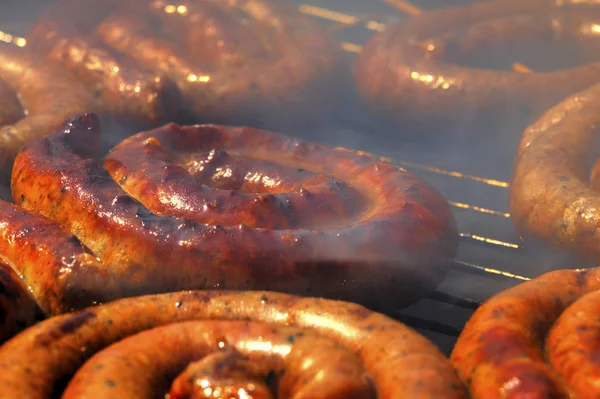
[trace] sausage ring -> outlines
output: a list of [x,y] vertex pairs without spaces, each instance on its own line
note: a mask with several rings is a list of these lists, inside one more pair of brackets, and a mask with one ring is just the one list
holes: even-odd
[[[4,396],[32,399],[98,397],[139,398],[162,397],[170,390],[171,399],[192,397],[265,398],[281,397],[300,398],[467,398],[466,390],[447,360],[432,343],[403,324],[354,304],[313,298],[301,298],[279,293],[261,292],[189,291],[125,299],[46,320],[20,334],[0,348],[0,382]],[[63,393],[58,382],[68,381]]]
[[61,0],[47,10],[26,38],[32,49],[62,63],[94,88],[97,98],[114,113],[148,121],[181,120],[191,113],[196,118],[232,122],[284,118],[282,104],[299,112],[296,108],[310,106],[302,92],[328,84],[340,49],[332,36],[290,6],[263,0],[214,0],[208,1],[178,0],[174,2],[162,0],[105,0],[101,1]]
[[[584,258],[597,261],[600,257],[600,237],[596,233],[600,223],[600,193],[592,186],[588,172],[594,157],[598,155],[594,150],[597,137],[596,126],[600,121],[600,86],[598,84],[582,92],[573,95],[545,113],[540,119],[525,130],[519,146],[514,173],[510,188],[510,208],[512,219],[520,233],[527,239],[535,239],[574,253]],[[596,168],[592,173],[592,181],[596,181],[597,175]]]
[[445,199],[420,179],[400,168],[348,151],[332,149],[278,134],[248,128],[205,125],[183,127],[171,124],[132,136],[113,149],[105,158],[103,167],[93,160],[101,134],[99,120],[93,113],[74,117],[53,134],[28,144],[15,160],[11,194],[18,205],[55,221],[73,234],[105,264],[125,292],[139,294],[198,288],[243,289],[263,289],[352,300],[378,308],[395,309],[430,292],[443,278],[457,250],[458,236],[454,218]]
[[59,126],[69,117],[74,114],[91,111],[89,100],[85,88],[58,68],[47,61],[34,58],[28,51],[13,45],[0,42],[0,174],[9,179],[11,171],[11,164],[22,145],[32,139],[40,137],[51,132]]
[[526,397],[531,398],[569,398],[574,399],[598,397],[600,390],[597,384],[600,372],[597,360],[600,354],[597,344],[600,333],[598,318],[600,311],[600,268],[589,269],[553,271],[500,293],[483,304],[472,316],[459,337],[451,356],[451,361],[469,388],[474,399]]
[[458,65],[462,57],[476,50],[503,43],[519,42],[525,39],[573,37],[579,39],[594,37],[593,25],[600,19],[598,2],[594,0],[577,1],[573,0],[491,0],[463,6],[445,8],[424,13],[405,22],[401,21],[373,37],[364,48],[355,65],[355,78],[361,95],[374,110],[397,119],[423,122],[440,121],[446,122],[472,120],[479,115],[505,115],[505,111],[522,112],[523,108],[531,108],[531,115],[537,115],[564,98],[597,82],[600,78],[600,61],[575,68],[546,73],[521,73],[509,71],[479,69]]

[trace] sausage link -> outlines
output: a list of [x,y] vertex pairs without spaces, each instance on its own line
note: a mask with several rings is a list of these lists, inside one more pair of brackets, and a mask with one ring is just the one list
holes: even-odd
[[0,263],[0,345],[19,332],[32,325],[37,321],[38,312],[38,308],[35,301],[27,288],[19,276],[15,273],[11,267],[3,263]]
[[470,318],[458,339],[450,359],[462,379],[466,381],[474,399],[513,398],[568,398],[573,399],[597,397],[600,393],[598,386],[592,386],[597,366],[590,338],[596,329],[597,301],[600,285],[600,269],[587,269],[554,271],[500,293],[487,301]]
[[73,79],[58,67],[44,60],[38,59],[25,50],[10,44],[0,42],[0,78],[18,97],[27,116],[11,124],[0,125],[0,174],[10,177],[11,170],[10,166],[20,148],[28,141],[42,136],[51,132],[72,115],[95,110],[84,87]]
[[[339,59],[339,47],[330,33],[319,27],[292,7],[265,0],[247,0],[231,2],[178,0],[176,5],[160,0],[92,1],[60,0],[50,8],[27,37],[30,43],[52,59],[60,60],[94,86],[103,103],[119,113],[133,113],[153,119],[169,120],[190,117],[229,123],[263,123],[295,120],[291,113],[306,116],[304,110],[318,111],[312,100],[317,89],[321,98],[334,81],[332,72]],[[86,14],[82,21],[71,22],[71,16],[79,11]]]
[[[540,73],[521,73],[510,71],[478,69],[459,65],[467,54],[480,49],[501,44],[520,42],[526,39],[550,39],[555,41],[567,38],[581,41],[586,39],[594,20],[600,19],[600,11],[596,0],[577,1],[535,0],[492,0],[427,12],[389,27],[383,32],[375,35],[364,48],[355,65],[355,79],[361,94],[374,111],[401,121],[442,121],[446,123],[472,121],[475,116],[482,115],[490,116],[507,115],[508,111],[521,112],[526,107],[534,117],[568,95],[590,86],[600,80],[600,62],[594,62],[571,69]],[[488,123],[489,119],[481,118]]]
[[[598,116],[600,112],[600,85],[595,85],[588,89],[571,96],[545,113],[540,119],[526,129],[520,143],[510,189],[510,208],[512,219],[518,230],[527,240],[539,240],[558,248],[594,260],[600,259],[600,238],[596,233],[600,220],[600,194],[591,186],[588,171],[594,160],[597,136],[595,125],[600,121]],[[593,171],[592,180],[596,178]]]
[[[98,118],[91,113],[72,118],[61,130],[25,146],[15,162],[12,189],[14,201],[24,208],[54,220],[74,235],[100,259],[120,285],[121,290],[129,295],[198,288],[263,289],[352,300],[380,309],[394,310],[430,292],[443,278],[457,250],[458,236],[454,218],[445,199],[420,179],[398,167],[347,151],[333,149],[277,134],[248,128],[207,125],[184,127],[172,124],[131,136],[105,158],[105,169],[93,161],[101,132]],[[307,184],[300,188],[279,179],[283,176],[301,176]],[[231,189],[212,189],[212,182],[224,176]],[[316,218],[301,220],[316,208],[324,223],[318,226]],[[194,174],[205,166],[213,171],[203,176]],[[235,191],[240,184],[256,192]],[[253,165],[254,160],[260,161],[245,172],[239,166]],[[285,172],[272,174],[275,165]],[[260,169],[266,162],[270,163],[266,170]],[[328,212],[341,217],[329,217]]]
[[[403,324],[354,304],[313,298],[301,298],[279,293],[265,292],[189,291],[125,299],[49,319],[27,330],[0,347],[0,398],[26,397],[30,399],[57,397],[64,393],[63,398],[90,397],[148,398],[161,396],[168,392],[172,379],[182,372],[181,376],[190,376],[210,390],[223,394],[228,386],[262,386],[245,382],[259,380],[277,397],[304,398],[365,398],[374,397],[390,399],[467,398],[467,392],[447,360],[432,343]],[[181,383],[173,383],[172,392],[177,393]],[[59,381],[68,381],[63,393]]]

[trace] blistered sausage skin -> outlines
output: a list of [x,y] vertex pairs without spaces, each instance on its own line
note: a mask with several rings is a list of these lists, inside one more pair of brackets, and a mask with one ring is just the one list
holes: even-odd
[[[0,126],[0,173],[10,177],[10,165],[22,145],[32,139],[40,137],[51,132],[73,114],[96,110],[92,105],[84,87],[57,66],[47,61],[34,57],[26,50],[10,44],[0,42],[0,78],[3,82],[12,92],[12,96],[17,95],[19,99],[26,116],[17,121],[11,116],[12,123],[5,124]],[[14,98],[10,98],[12,113],[16,112]]]
[[[465,389],[448,362],[433,344],[406,326],[355,304],[265,292],[190,291],[125,299],[46,320],[25,331],[0,348],[0,380],[2,397],[26,397],[32,399],[47,399],[61,394],[58,382],[69,380],[63,398],[91,396],[130,398],[159,397],[168,392],[171,381],[178,374],[201,378],[197,382],[212,390],[243,385],[244,381],[262,380],[262,384],[251,384],[259,389],[268,383],[274,397],[315,398],[405,398],[409,399],[468,398]],[[180,393],[178,380],[171,388],[172,393]],[[191,370],[197,373],[187,374],[184,370],[189,362]]]
[[[336,150],[277,134],[248,128],[207,125],[183,127],[173,124],[138,134],[126,140],[106,157],[103,167],[93,160],[101,134],[98,118],[92,114],[76,116],[54,133],[25,147],[15,162],[11,194],[18,205],[52,219],[74,235],[107,265],[125,291],[134,294],[198,288],[264,289],[353,300],[377,308],[394,309],[427,294],[441,281],[457,250],[458,240],[454,218],[445,199],[417,177],[393,165],[381,163],[350,151]],[[322,221],[309,217],[312,208]]]
[[574,399],[598,397],[600,390],[595,382],[600,374],[596,360],[598,329],[597,321],[598,299],[600,284],[600,269],[587,269],[554,271],[500,293],[483,304],[468,321],[457,342],[451,356],[451,361],[458,371],[462,379],[467,382],[473,398],[477,399],[510,398],[565,398]]
[[[60,0],[51,6],[28,35],[29,44],[52,59],[61,61],[96,89],[104,104],[121,114],[131,114],[152,119],[171,120],[183,117],[232,123],[280,119],[285,104],[296,113],[302,108],[310,107],[310,92],[320,85],[327,87],[332,77],[330,73],[337,61],[339,49],[331,35],[290,6],[265,0],[250,0],[226,2],[216,0],[200,2],[181,0],[170,2],[159,0],[94,1],[90,0]],[[70,16],[80,13],[86,15],[74,22]]]
[[576,40],[587,40],[595,35],[593,28],[595,21],[600,20],[600,5],[597,0],[576,1],[536,0],[492,0],[430,11],[388,27],[384,32],[376,34],[365,46],[356,63],[355,77],[360,93],[374,111],[396,119],[427,122],[434,120],[466,122],[481,113],[492,116],[509,115],[528,109],[532,115],[537,115],[567,96],[596,83],[600,77],[600,62],[594,62],[573,68],[551,72],[535,73],[480,69],[459,65],[464,56],[480,49],[501,44],[516,43],[527,39]]
[[[545,113],[541,118],[525,130],[519,146],[513,175],[510,188],[510,208],[512,219],[525,241],[541,241],[551,246],[597,261],[600,257],[600,237],[596,234],[600,221],[600,193],[590,183],[589,168],[598,154],[595,150],[598,138],[596,126],[600,119],[600,85],[596,85],[584,91],[573,95]],[[597,178],[593,171],[592,181]]]

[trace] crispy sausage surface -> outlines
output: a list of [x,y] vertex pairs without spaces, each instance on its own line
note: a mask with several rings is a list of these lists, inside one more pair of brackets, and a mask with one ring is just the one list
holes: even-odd
[[125,299],[46,320],[20,334],[0,348],[0,397],[12,398],[21,397],[45,399],[61,394],[59,382],[69,380],[63,397],[108,397],[131,398],[161,397],[168,392],[172,379],[176,378],[170,392],[180,393],[176,375],[187,376],[212,391],[225,390],[229,387],[253,387],[262,392],[269,391],[276,397],[311,398],[383,398],[388,399],[467,398],[466,390],[449,363],[433,344],[403,324],[354,304],[313,298],[302,298],[277,293],[257,292],[192,291]]
[[545,39],[562,40],[568,38],[588,40],[594,36],[593,25],[600,17],[600,11],[596,0],[575,1],[533,0],[492,0],[427,12],[389,27],[383,32],[375,35],[364,48],[355,65],[355,77],[360,93],[376,112],[382,112],[397,119],[426,121],[441,120],[445,122],[469,120],[480,112],[506,116],[508,111],[521,112],[524,107],[530,109],[533,115],[537,115],[566,96],[596,83],[600,77],[600,62],[594,62],[575,68],[545,73],[522,73],[510,71],[480,69],[459,65],[464,56],[477,50],[499,44],[516,43],[525,39]]
[[[90,104],[90,100],[84,87],[59,67],[45,60],[34,57],[27,51],[14,45],[0,42],[0,79],[2,83],[0,90],[3,98],[0,102],[7,107],[0,112],[0,146],[0,173],[10,178],[11,164],[20,148],[29,140],[40,137],[51,132],[72,115],[96,110]],[[27,116],[20,119],[21,106]],[[19,98],[20,104],[15,103],[15,94]]]
[[[28,36],[30,45],[52,59],[60,61],[94,87],[99,97],[117,114],[128,114],[152,120],[181,120],[174,114],[191,113],[197,119],[232,123],[247,122],[268,118],[274,121],[283,115],[284,108],[294,108],[293,112],[309,107],[311,102],[306,100],[304,91],[316,89],[324,95],[340,50],[331,35],[290,6],[266,0],[223,1],[217,0],[203,1],[179,0],[175,2],[156,0],[97,1],[93,0],[60,0],[50,7]],[[82,13],[82,18],[71,18]]]
[[124,291],[132,294],[201,288],[264,289],[353,300],[379,308],[394,309],[428,293],[441,281],[457,250],[458,240],[454,218],[445,199],[420,179],[398,167],[347,151],[333,149],[277,134],[253,129],[210,125],[183,127],[172,124],[133,136],[111,152],[104,161],[105,169],[94,160],[101,132],[98,118],[92,113],[73,118],[53,134],[27,145],[16,159],[12,183],[13,198],[18,205],[54,220],[77,237],[105,264]]
[[[596,261],[600,258],[600,236],[596,234],[600,223],[600,193],[590,183],[589,168],[597,155],[597,125],[600,120],[600,85],[596,85],[586,90],[571,96],[544,114],[540,119],[525,130],[518,149],[514,173],[510,188],[510,209],[513,221],[524,239],[539,240],[556,247]],[[597,172],[592,172],[591,181],[597,179]]]
[[600,391],[596,382],[600,373],[597,362],[597,339],[600,334],[597,318],[600,282],[600,269],[587,269],[554,271],[500,293],[483,304],[473,315],[462,332],[451,355],[451,361],[458,371],[462,379],[467,382],[473,398],[491,399],[496,398],[567,398],[574,399],[599,397]]

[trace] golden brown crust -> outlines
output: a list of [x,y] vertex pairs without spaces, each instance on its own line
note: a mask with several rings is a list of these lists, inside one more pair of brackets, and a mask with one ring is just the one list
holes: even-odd
[[[20,206],[56,221],[77,237],[98,256],[127,295],[199,288],[263,289],[352,300],[382,309],[393,310],[428,293],[441,281],[457,250],[458,240],[454,218],[445,199],[417,177],[393,165],[381,163],[349,151],[338,150],[259,130],[210,125],[183,127],[173,124],[139,134],[127,140],[107,157],[105,163],[122,188],[91,158],[97,153],[100,128],[97,116],[90,114],[72,118],[62,129],[25,147],[16,160],[12,183],[13,198]],[[177,162],[187,163],[204,152],[215,154],[231,152],[231,159],[257,167],[240,171],[224,157],[205,164],[212,172],[196,181]],[[278,175],[270,175],[274,166],[290,175],[308,176],[313,185],[283,193],[267,186],[278,182]],[[209,188],[221,174],[232,174],[230,182],[235,184],[236,174],[248,172],[241,181],[257,193]],[[325,208],[322,226],[314,221],[297,219],[316,207]],[[327,217],[328,212],[342,212],[349,204],[358,208],[337,221]],[[263,174],[269,185],[255,185],[255,176]],[[137,190],[147,191],[148,195],[136,200]],[[314,175],[329,175],[322,181]],[[178,216],[169,216],[174,207]],[[278,218],[286,228],[278,228]]]
[[263,0],[222,1],[218,0],[198,2],[187,0],[179,0],[175,3],[159,0],[96,1],[60,0],[50,8],[27,37],[30,45],[52,59],[60,61],[94,87],[103,103],[114,112],[157,121],[181,120],[181,114],[191,113],[195,119],[233,123],[275,121],[283,117],[283,112],[293,114],[309,109],[316,98],[314,90],[318,89],[321,95],[326,93],[327,82],[338,59],[339,47],[331,35],[289,5]]
[[600,259],[600,236],[596,234],[600,221],[600,193],[591,186],[588,169],[598,154],[596,150],[598,137],[596,127],[600,119],[600,85],[596,85],[584,91],[571,96],[545,113],[540,119],[526,129],[520,142],[513,176],[510,188],[510,208],[512,219],[520,233],[527,239],[540,240],[552,246],[595,260]]
[[84,112],[95,111],[83,86],[72,78],[57,66],[45,60],[41,60],[33,56],[26,50],[13,45],[0,42],[0,78],[12,92],[8,100],[11,104],[12,113],[16,113],[13,95],[17,95],[27,116],[17,121],[11,116],[12,123],[0,124],[0,173],[10,177],[10,166],[17,153],[23,144],[32,139],[40,137],[51,132],[73,114]]
[[513,397],[550,398],[567,398],[574,399],[598,397],[600,390],[594,382],[600,377],[600,369],[597,362],[599,356],[597,342],[600,331],[597,320],[600,289],[600,268],[582,270],[563,270],[551,272],[498,294],[482,305],[473,315],[462,332],[451,355],[451,361],[458,371],[462,379],[466,381],[474,399],[487,399]]
[[[80,397],[89,389],[103,389],[93,393],[109,392],[116,397],[155,397],[168,390],[170,380],[185,368],[186,364],[205,356],[218,356],[218,348],[239,351],[249,356],[256,372],[264,372],[271,363],[273,372],[285,368],[287,374],[271,373],[281,384],[279,397],[288,397],[283,390],[290,387],[297,393],[306,392],[310,398],[311,388],[321,388],[339,392],[337,397],[367,398],[371,379],[378,398],[437,399],[468,398],[465,388],[448,362],[432,343],[404,325],[354,304],[264,292],[192,291],[126,299],[47,320],[29,329],[0,348],[0,383],[6,396],[44,399],[60,394],[57,382],[68,379],[77,372],[67,385],[65,398]],[[90,362],[80,368],[94,354]],[[221,360],[212,358],[209,363]],[[208,382],[220,381],[212,378]]]
[[546,73],[525,73],[479,69],[460,66],[455,62],[466,54],[496,44],[522,41],[526,38],[556,38],[573,37],[576,41],[587,36],[593,19],[600,12],[596,2],[573,5],[577,1],[535,0],[492,0],[427,12],[389,27],[383,32],[375,35],[364,48],[355,65],[355,77],[360,93],[376,112],[381,112],[396,119],[429,122],[433,120],[464,122],[483,112],[494,115],[510,115],[507,111],[521,112],[528,108],[532,115],[537,115],[566,96],[597,82],[600,77],[600,63],[596,62],[570,69]]

